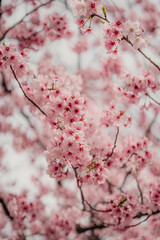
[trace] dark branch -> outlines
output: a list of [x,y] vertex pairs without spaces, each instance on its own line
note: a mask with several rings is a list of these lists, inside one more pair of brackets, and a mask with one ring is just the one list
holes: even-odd
[[[138,48],[137,50],[151,63],[152,64],[160,71],[160,67],[150,58],[140,49]],[[133,47],[133,43],[126,37],[124,37],[120,40],[125,40],[127,42]]]
[[25,92],[20,83],[17,77],[15,72],[12,67],[12,65],[10,65],[11,70],[14,76],[14,77],[22,91],[24,95],[35,107],[39,109],[40,112],[46,116],[47,116],[45,112],[30,98],[28,96]]
[[2,205],[3,209],[5,213],[12,222],[13,218],[10,214],[9,210],[8,210],[7,206],[2,198],[0,198],[0,202]]
[[85,200],[85,201],[89,207],[93,210],[97,212],[104,212],[105,213],[113,211],[111,210],[105,210],[97,209],[93,207]]
[[78,233],[83,233],[87,231],[90,231],[96,229],[101,229],[106,228],[110,226],[115,226],[110,224],[106,225],[102,224],[100,225],[95,225],[84,228],[79,225],[78,224],[76,229]]
[[85,200],[84,195],[82,190],[82,186],[80,182],[79,180],[78,182],[78,174],[76,168],[72,167],[74,171],[76,179],[77,184],[77,188],[78,187],[80,191],[81,199],[83,207],[83,211],[85,211]]
[[[29,117],[25,112],[22,111],[20,112],[22,115],[27,121],[29,125],[33,130],[36,134],[37,136],[38,133],[35,127],[31,122],[30,118]],[[39,138],[37,138],[37,142],[40,146],[41,147],[45,149],[46,149],[46,147],[43,143]]]
[[119,188],[122,192],[122,189],[124,186],[128,177],[131,173],[132,172],[127,172],[121,185]]
[[1,21],[2,13],[1,9],[2,7],[2,0],[0,0],[0,19]]
[[137,178],[135,176],[136,184],[137,182],[137,187],[139,191],[141,202],[143,205],[143,194],[141,189]]
[[147,96],[152,100],[159,105],[160,105],[160,103],[152,97],[147,93],[146,92],[146,96]]
[[145,219],[141,221],[136,224],[125,226],[124,227],[124,228],[128,228],[135,227],[148,220],[152,215],[148,215]]
[[116,136],[114,141],[114,145],[110,154],[107,158],[102,160],[103,161],[108,161],[109,157],[110,159],[113,154],[116,147],[116,145],[119,133],[119,127],[117,127],[117,131]]
[[149,125],[145,133],[145,137],[146,136],[150,135],[148,134],[151,133],[151,129],[155,122],[158,116],[158,115],[157,113]]
[[5,78],[3,72],[1,73],[2,79],[2,86],[4,89],[4,90],[7,94],[11,94],[12,91],[8,89],[7,85],[5,81]]
[[[111,224],[107,224],[101,223],[103,224],[97,225],[95,223],[95,225],[84,228],[79,225],[78,224],[76,229],[78,233],[83,233],[90,230],[99,229],[103,229],[111,226],[115,226],[115,227],[118,225]],[[152,213],[153,214],[147,215],[149,214],[144,214],[140,213],[138,214],[134,217],[133,218],[133,219],[142,217],[146,216],[146,218],[139,222],[138,223],[122,227],[125,228],[123,229],[128,228],[135,227],[141,224],[146,221],[152,216],[157,214],[160,213],[160,212],[158,209],[157,211]]]

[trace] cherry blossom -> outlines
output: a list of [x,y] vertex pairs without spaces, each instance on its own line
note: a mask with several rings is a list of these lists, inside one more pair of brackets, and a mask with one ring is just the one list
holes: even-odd
[[77,0],[67,1],[47,0],[27,0],[23,1],[15,0],[10,4],[0,0],[0,24],[1,28],[0,39],[0,152],[0,239],[11,240],[32,240],[36,239],[53,240],[94,240],[111,239],[126,240],[130,239],[153,240],[159,240],[160,214],[160,195],[159,132],[160,128],[159,119],[160,100],[159,95],[159,75],[160,67],[158,61],[159,51],[158,44],[159,28],[158,30],[159,10],[156,2],[140,0],[126,2],[107,2],[100,0]]

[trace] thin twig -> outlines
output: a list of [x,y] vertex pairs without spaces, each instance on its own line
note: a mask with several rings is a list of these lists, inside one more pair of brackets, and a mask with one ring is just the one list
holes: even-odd
[[8,89],[6,82],[5,83],[5,78],[3,72],[1,72],[2,80],[2,85],[4,89],[5,93],[10,94],[11,94],[12,91]]
[[[112,224],[107,224],[101,223],[103,224],[97,225],[95,223],[95,225],[88,227],[84,228],[79,225],[77,225],[77,231],[78,233],[82,233],[90,230],[99,229],[103,229],[111,226],[115,227],[114,226],[116,227],[118,225]],[[150,215],[146,214],[139,213],[139,215],[137,215],[134,217],[132,218],[139,218],[147,215],[147,217],[141,221],[135,224],[122,227],[125,228],[123,229],[128,228],[135,227],[141,224],[146,221],[152,216],[157,214],[160,213],[159,209],[158,211],[154,212],[151,214]]]
[[2,198],[0,198],[0,202],[2,205],[3,209],[5,213],[12,222],[13,218],[12,216],[11,216],[7,206]]
[[[137,50],[151,63],[152,64],[160,71],[160,67],[150,58],[140,49],[138,48]],[[123,36],[124,37],[120,40],[125,40],[127,42],[133,47],[133,44],[127,37]]]
[[40,112],[46,116],[48,116],[46,114],[34,101],[26,94],[19,81],[14,70],[13,69],[12,65],[10,65],[10,67],[15,79],[17,82],[24,95],[35,107],[39,109]]
[[113,193],[112,187],[115,187],[114,183],[113,185],[106,177],[106,181],[108,185],[110,195],[111,194]]
[[160,103],[152,97],[147,93],[146,92],[146,96],[147,96],[152,100],[159,105],[160,105]]
[[78,187],[80,191],[81,199],[83,207],[83,211],[85,211],[86,207],[85,209],[85,200],[84,195],[82,190],[82,186],[80,182],[79,180],[78,182],[78,176],[77,169],[72,166],[73,169],[75,174],[77,184],[77,188]]
[[93,207],[85,200],[84,200],[91,209],[97,212],[104,212],[105,213],[113,211],[111,210],[105,210],[97,209]]
[[127,226],[124,226],[124,228],[128,228],[135,227],[148,220],[152,215],[148,215],[145,219],[141,221],[136,224],[131,225]]
[[141,202],[143,205],[143,194],[141,189],[137,178],[135,177],[134,177],[136,181],[138,190],[139,190]]
[[[27,114],[23,111],[20,112],[22,115],[27,121],[29,125],[35,133],[37,136],[38,134],[38,133],[34,125],[32,124],[30,119],[28,115],[25,115]],[[41,147],[44,149],[46,149],[46,147],[41,140],[37,137],[37,140],[36,141],[40,146]]]
[[2,0],[0,0],[0,19],[1,21],[2,13],[1,9],[2,7]]
[[105,17],[103,17],[97,14],[93,13],[91,16],[91,18],[95,17],[95,16],[109,23],[110,23],[108,19]]
[[151,122],[148,127],[145,133],[145,137],[146,136],[150,135],[148,134],[151,133],[151,129],[155,122],[158,116],[158,114],[156,114]]
[[116,145],[119,133],[119,127],[117,127],[117,131],[116,136],[114,141],[114,145],[110,154],[107,158],[102,160],[103,161],[108,161],[109,157],[110,159],[113,154],[116,147]]
[[121,185],[119,188],[119,190],[124,191],[122,189],[124,186],[128,177],[131,173],[132,172],[127,172]]

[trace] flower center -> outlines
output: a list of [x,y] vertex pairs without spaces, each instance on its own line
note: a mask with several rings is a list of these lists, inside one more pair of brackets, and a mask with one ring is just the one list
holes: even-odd
[[95,4],[93,2],[91,5],[91,8],[95,8]]

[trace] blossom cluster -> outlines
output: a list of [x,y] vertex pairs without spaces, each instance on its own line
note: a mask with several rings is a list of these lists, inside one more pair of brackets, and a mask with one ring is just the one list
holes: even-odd
[[89,151],[90,149],[85,142],[83,128],[82,124],[74,123],[73,123],[71,127],[66,127],[63,131],[59,130],[60,131],[55,131],[54,136],[52,139],[50,147],[47,151],[47,158],[49,163],[48,168],[48,172],[51,177],[56,177],[57,180],[61,180],[68,175],[67,174],[68,168],[78,168],[82,169],[78,171],[82,171],[84,169],[89,165],[91,161],[91,157]]
[[81,17],[83,17],[87,18],[93,14],[95,13],[95,14],[99,13],[102,7],[102,0],[87,0],[89,1],[85,0],[72,0],[71,5],[73,7],[73,11],[74,15]]
[[132,135],[133,136],[126,137],[124,140],[124,145],[123,152],[121,156],[119,156],[120,164],[121,166],[125,166],[127,169],[127,170],[132,172],[132,173],[137,175],[146,165],[151,163],[152,162],[153,154],[153,150],[149,149],[151,148],[151,144],[147,138],[136,138]]
[[122,126],[126,126],[125,127],[131,124],[132,118],[130,117],[127,118],[125,115],[125,111],[119,110],[117,110],[115,104],[113,103],[111,103],[108,108],[107,108],[103,111],[102,116],[100,120],[102,125],[107,126],[105,127],[114,126],[118,127]]
[[[139,205],[137,199],[137,194],[134,195],[130,193],[126,194],[122,194],[124,195],[117,194],[116,199],[110,199],[108,204],[105,210],[108,217],[111,221],[110,224],[115,224],[119,227],[117,228],[123,228],[123,226],[127,226],[130,225],[131,222],[133,217],[138,213],[139,209]],[[104,216],[105,218],[105,215]]]
[[149,192],[149,197],[151,202],[153,206],[152,206],[154,211],[156,210],[160,210],[160,185],[159,181],[155,184],[151,184]]
[[[5,192],[1,192],[0,198],[3,197],[3,200],[7,207],[7,211],[9,211],[9,217],[13,222],[11,229],[12,229],[12,234],[10,239],[16,239],[17,231],[20,238],[21,237],[24,236],[24,232],[28,227],[30,235],[36,235],[36,234],[45,236],[46,238],[55,239],[67,239],[69,240],[70,238],[69,234],[74,231],[76,218],[76,214],[74,214],[74,210],[70,209],[61,213],[57,211],[52,211],[52,215],[48,216],[45,211],[45,206],[41,200],[38,196],[35,197],[34,202],[28,200],[28,192],[24,192],[20,195],[11,194],[11,193],[7,195]],[[7,225],[7,219],[2,209],[1,213],[1,207],[0,209],[1,215],[0,220],[1,218],[0,225],[0,230],[5,228]],[[2,233],[2,237],[6,237],[6,235]],[[68,219],[68,213],[71,216]]]
[[132,103],[138,103],[141,99],[144,95],[145,96],[151,92],[155,93],[158,89],[159,91],[159,85],[156,80],[154,76],[152,76],[150,72],[145,72],[142,74],[135,74],[127,72],[126,72],[122,74],[121,73],[122,86],[116,86],[115,89],[116,92],[125,99]]
[[26,61],[28,58],[27,51],[25,50],[18,53],[16,48],[14,44],[11,44],[7,46],[4,42],[4,44],[0,46],[0,72],[2,72],[3,71],[11,66],[12,66],[18,78],[19,77],[23,77],[24,75],[28,70],[28,65]]
[[56,39],[63,38],[68,38],[72,36],[73,32],[71,30],[70,32],[68,20],[66,16],[61,16],[57,13],[56,12],[46,16],[44,21],[43,22],[43,27],[45,34],[45,38],[46,36],[52,41]]
[[124,23],[119,20],[115,21],[117,22],[110,23],[106,23],[104,29],[103,28],[104,38],[104,42],[107,53],[117,53],[118,44],[123,40],[130,41],[131,45],[132,43],[135,49],[140,49],[146,47],[147,43],[146,41],[141,35],[143,31],[140,26],[140,24],[138,21],[134,22],[132,22],[128,20],[125,22]]

